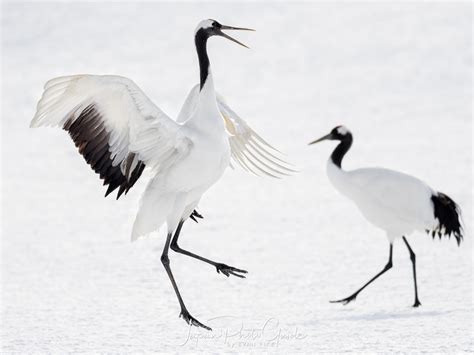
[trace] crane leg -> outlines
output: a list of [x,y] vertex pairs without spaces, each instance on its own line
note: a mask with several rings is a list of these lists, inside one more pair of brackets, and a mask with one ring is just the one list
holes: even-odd
[[241,274],[246,274],[247,272],[246,270],[238,269],[234,267],[221,263],[215,262],[213,261],[193,253],[183,249],[178,245],[178,240],[180,233],[182,227],[185,221],[180,221],[176,230],[175,234],[173,238],[170,246],[173,251],[177,252],[202,261],[208,263],[216,268],[217,273],[221,273],[228,277],[232,275],[236,276],[240,278],[246,278]]
[[181,296],[170,267],[170,261],[168,255],[172,234],[168,232],[167,238],[163,252],[161,256],[161,262],[162,262],[170,280],[179,302],[181,309],[180,317],[182,317],[188,324],[203,328],[209,330],[213,330],[210,328],[203,324],[190,315],[187,309]]
[[394,244],[390,243],[390,247],[389,258],[388,262],[385,266],[383,270],[376,275],[358,290],[350,296],[346,298],[340,300],[334,301],[329,301],[332,303],[342,303],[345,305],[352,301],[356,299],[357,295],[370,284],[380,276],[390,269],[391,267],[392,269],[392,259],[393,245]]
[[410,254],[410,258],[412,262],[413,274],[414,279],[415,297],[415,301],[413,305],[413,307],[419,307],[421,304],[418,298],[417,284],[416,271],[416,256],[405,237],[403,235],[403,239],[408,249]]

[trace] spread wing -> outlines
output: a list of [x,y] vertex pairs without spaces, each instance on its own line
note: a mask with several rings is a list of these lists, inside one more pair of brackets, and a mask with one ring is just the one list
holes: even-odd
[[117,199],[131,188],[139,178],[146,166],[156,169],[163,169],[171,165],[186,155],[192,142],[181,133],[181,126],[154,105],[135,83],[129,79],[118,76],[75,75],[55,78],[45,84],[43,95],[38,104],[36,113],[31,123],[31,127],[50,126],[59,126],[69,133],[80,153],[108,187],[106,196],[119,187]]
[[[245,170],[260,176],[264,175],[278,178],[296,172],[291,165],[284,160],[283,154],[268,143],[261,137],[238,115],[228,106],[224,99],[220,94],[216,93],[216,103],[223,117],[229,137],[232,161],[240,166]],[[196,85],[189,94],[177,118],[177,122],[183,122],[190,117],[196,108],[199,95],[199,85]]]

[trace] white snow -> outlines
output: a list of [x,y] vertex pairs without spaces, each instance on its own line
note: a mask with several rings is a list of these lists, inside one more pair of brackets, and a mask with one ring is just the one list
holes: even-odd
[[[2,21],[2,225],[1,352],[11,353],[99,352],[103,353],[260,351],[275,352],[472,352],[472,68],[471,5],[467,3],[254,3],[97,3],[70,4],[60,3],[4,3]],[[175,117],[189,89],[198,82],[198,68],[192,35],[197,22],[211,17],[223,24],[255,28],[257,32],[231,33],[253,49],[247,50],[220,37],[209,40],[210,57],[217,90],[223,94],[230,106],[269,141],[283,151],[301,168],[301,174],[282,180],[259,179],[240,170],[230,170],[204,197],[198,210],[206,217],[200,224],[185,223],[180,245],[210,258],[249,270],[248,279],[226,278],[209,266],[171,251],[171,264],[190,313],[215,331],[190,328],[178,317],[179,306],[159,258],[165,236],[130,243],[131,227],[146,177],[123,199],[103,198],[105,190],[63,130],[28,128],[45,81],[57,76],[83,73],[124,75],[134,80],[165,112]],[[412,174],[455,199],[464,211],[465,241],[458,249],[455,240],[434,240],[422,233],[408,238],[416,254],[421,308],[413,309],[412,271],[408,251],[400,240],[394,244],[394,267],[360,294],[355,302],[345,306],[327,301],[348,296],[385,266],[389,249],[384,233],[366,222],[353,204],[332,189],[324,169],[333,145],[306,146],[338,124],[350,126],[356,140],[344,163],[347,169],[378,165]]]

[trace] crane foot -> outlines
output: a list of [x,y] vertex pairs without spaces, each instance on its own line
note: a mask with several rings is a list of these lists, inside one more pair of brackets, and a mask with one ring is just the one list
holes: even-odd
[[240,278],[245,278],[245,276],[240,274],[244,274],[248,273],[246,270],[238,269],[228,265],[220,263],[218,263],[215,265],[217,273],[221,273],[228,277],[231,275],[233,275]]
[[330,303],[343,303],[341,304],[346,305],[351,302],[355,300],[357,296],[357,294],[354,294],[346,298],[339,300],[334,301],[330,301]]
[[191,316],[187,310],[185,308],[181,310],[180,317],[182,317],[189,325],[203,328],[207,330],[211,331],[213,330],[209,327],[203,324],[196,319],[192,316]]

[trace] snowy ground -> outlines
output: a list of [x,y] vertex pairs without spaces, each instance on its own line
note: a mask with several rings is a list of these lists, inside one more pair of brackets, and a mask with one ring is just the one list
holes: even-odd
[[[254,351],[331,352],[456,352],[472,350],[472,217],[471,4],[405,3],[396,4],[346,3],[257,4],[220,3],[62,4],[4,4],[2,20],[2,208],[2,353],[118,352]],[[172,267],[191,314],[214,328],[212,333],[189,327],[178,317],[179,307],[159,259],[165,235],[130,244],[130,230],[139,197],[146,183],[145,178],[124,200],[104,199],[101,184],[76,151],[68,136],[60,130],[28,129],[45,81],[55,76],[75,73],[120,74],[134,79],[155,102],[171,115],[176,114],[190,87],[199,79],[192,37],[195,23],[210,17],[231,25],[255,27],[258,32],[235,34],[253,49],[249,51],[222,39],[210,40],[210,54],[217,88],[249,123],[290,157],[302,169],[300,174],[277,182],[230,170],[204,197],[199,210],[206,216],[201,224],[186,223],[181,245],[207,256],[250,271],[247,280],[226,278],[207,265],[180,255],[171,254]],[[388,244],[382,232],[369,225],[352,204],[336,193],[325,176],[325,163],[333,144],[308,147],[307,142],[322,135],[341,122],[349,126],[355,135],[355,143],[345,163],[347,169],[378,164],[415,175],[456,199],[465,212],[466,241],[459,249],[453,240],[433,241],[422,233],[409,238],[417,255],[421,308],[412,310],[413,295],[411,265],[405,246],[399,241],[395,244],[393,269],[362,293],[354,303],[344,306],[327,302],[348,295],[382,268],[388,256]]]

